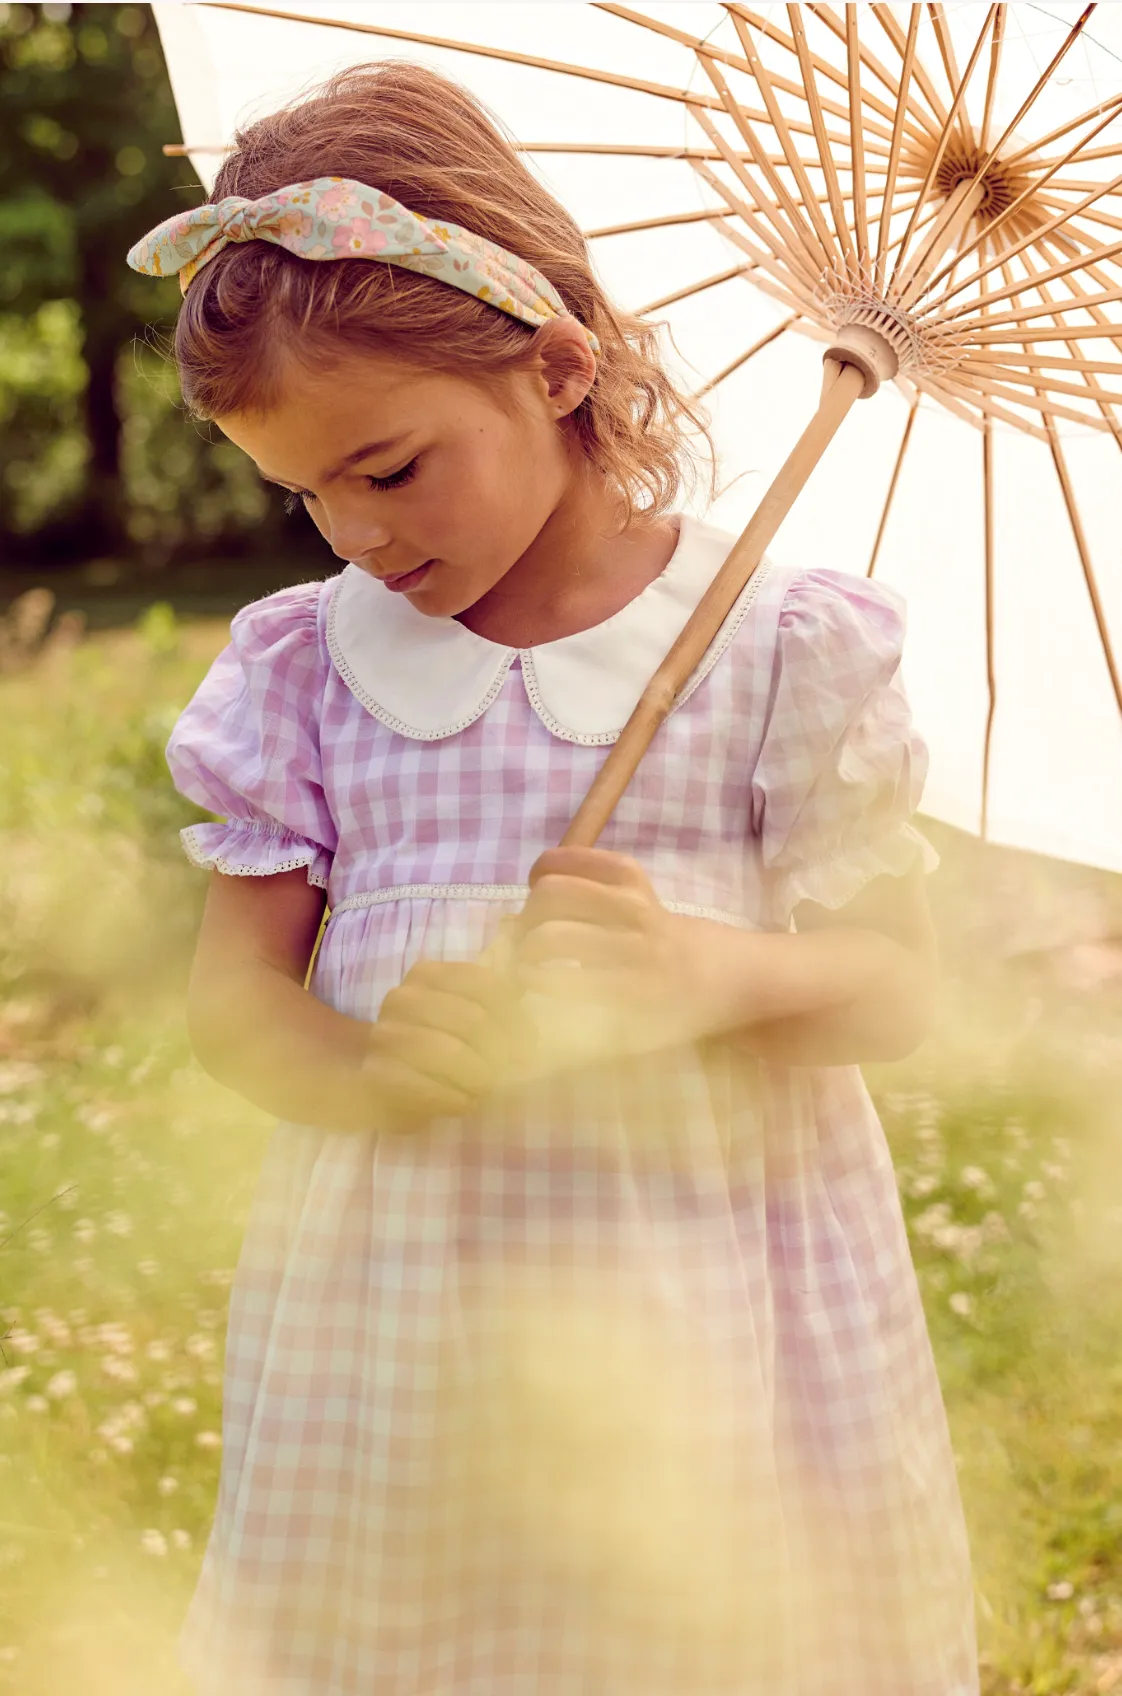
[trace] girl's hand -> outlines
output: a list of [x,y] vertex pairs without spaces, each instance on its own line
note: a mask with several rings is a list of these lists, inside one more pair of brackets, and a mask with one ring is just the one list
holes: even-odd
[[682,976],[686,968],[685,923],[662,907],[642,866],[627,857],[600,849],[556,848],[543,853],[530,872],[531,894],[520,918],[519,977],[524,987],[563,1002],[603,1007],[649,1035],[680,1023],[676,1015],[689,992]]
[[432,1118],[461,1115],[497,1084],[508,1063],[513,1024],[511,987],[499,974],[482,964],[421,961],[410,970],[400,985],[386,996],[377,1021],[370,1027],[369,1048],[360,1068],[364,1085],[375,1092],[379,1116],[393,1128],[404,1128]]

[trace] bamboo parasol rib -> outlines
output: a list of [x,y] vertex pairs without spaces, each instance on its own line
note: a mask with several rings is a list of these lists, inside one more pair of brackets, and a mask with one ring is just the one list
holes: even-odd
[[[825,344],[826,376],[819,406],[747,530],[612,748],[565,841],[593,843],[648,743],[747,582],[769,541],[857,398],[892,380],[911,401],[866,570],[876,571],[920,411],[935,406],[980,432],[984,538],[987,703],[982,756],[981,823],[989,821],[992,743],[998,706],[995,658],[996,445],[1003,430],[1044,443],[1068,517],[1112,690],[1122,711],[1120,670],[1060,431],[1122,435],[1122,91],[1111,90],[1066,115],[1053,97],[1059,72],[1083,36],[1096,7],[1087,4],[1047,59],[1012,84],[1018,18],[1006,3],[972,9],[925,6],[791,4],[770,14],[726,0],[723,29],[695,35],[663,14],[601,0],[589,8],[619,26],[621,42],[645,31],[691,72],[670,83],[628,74],[626,50],[600,64],[584,64],[480,40],[437,36],[411,28],[418,13],[401,7],[393,24],[248,4],[243,0],[201,0],[201,7],[344,30],[617,89],[680,115],[681,141],[545,138],[516,144],[526,153],[685,162],[706,203],[600,222],[585,232],[590,241],[625,243],[647,231],[709,228],[734,251],[727,267],[707,262],[638,309],[647,318],[717,289],[761,291],[783,315],[706,378],[696,393],[707,395],[784,335],[810,336]],[[168,145],[167,152],[219,152],[222,142]]]

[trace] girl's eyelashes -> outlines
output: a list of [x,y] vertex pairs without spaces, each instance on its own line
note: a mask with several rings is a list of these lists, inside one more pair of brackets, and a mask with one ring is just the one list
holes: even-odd
[[[398,471],[384,478],[367,475],[367,481],[371,488],[383,491],[402,487],[414,479],[419,465],[419,455]],[[286,512],[293,513],[317,498],[311,491],[295,491],[288,493],[284,503]]]
[[412,481],[416,474],[419,464],[419,456],[415,456],[412,460],[396,472],[383,479],[368,475],[368,481],[372,488],[383,490],[398,488]]

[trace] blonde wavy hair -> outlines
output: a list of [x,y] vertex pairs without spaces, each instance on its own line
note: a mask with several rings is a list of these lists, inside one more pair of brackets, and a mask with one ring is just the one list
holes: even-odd
[[[378,188],[426,217],[454,222],[519,255],[545,274],[571,312],[600,339],[594,388],[565,423],[587,460],[620,493],[627,522],[665,514],[707,457],[712,492],[714,459],[705,414],[674,385],[658,355],[659,328],[615,307],[597,280],[583,235],[567,212],[533,175],[498,124],[465,88],[418,64],[385,62],[348,67],[302,99],[240,130],[214,184],[213,199],[234,195],[253,199],[292,183],[324,175],[348,177]],[[491,384],[532,361],[536,330],[436,280],[360,258],[312,264],[270,243],[229,244],[190,283],[178,319],[173,346],[187,411],[198,420],[266,411],[281,397],[286,360],[294,357],[310,368],[332,367],[350,348],[388,354]]]

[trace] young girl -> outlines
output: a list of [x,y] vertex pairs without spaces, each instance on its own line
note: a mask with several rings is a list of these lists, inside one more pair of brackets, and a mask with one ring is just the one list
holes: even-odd
[[[361,66],[239,135],[209,205],[168,220],[129,255],[136,268],[182,278],[176,354],[186,399],[305,507],[344,569],[250,605],[173,734],[168,755],[178,788],[224,820],[186,831],[188,855],[213,873],[189,998],[191,1036],[211,1073],[278,1117],[231,1295],[219,1508],[182,1651],[200,1689],[249,1696],[710,1696],[962,1696],[976,1689],[971,1580],[952,1454],[885,1139],[855,1063],[909,1052],[928,1020],[935,955],[921,878],[934,856],[910,822],[926,766],[899,681],[903,612],[891,591],[828,570],[759,569],[655,739],[596,850],[554,847],[647,681],[724,557],[732,538],[674,511],[692,411],[658,363],[654,332],[605,299],[578,230],[467,92],[416,66]],[[535,1067],[527,988],[563,1007],[574,986],[586,1003],[647,1029],[636,1050]],[[510,915],[515,936],[505,961],[486,949]]]

